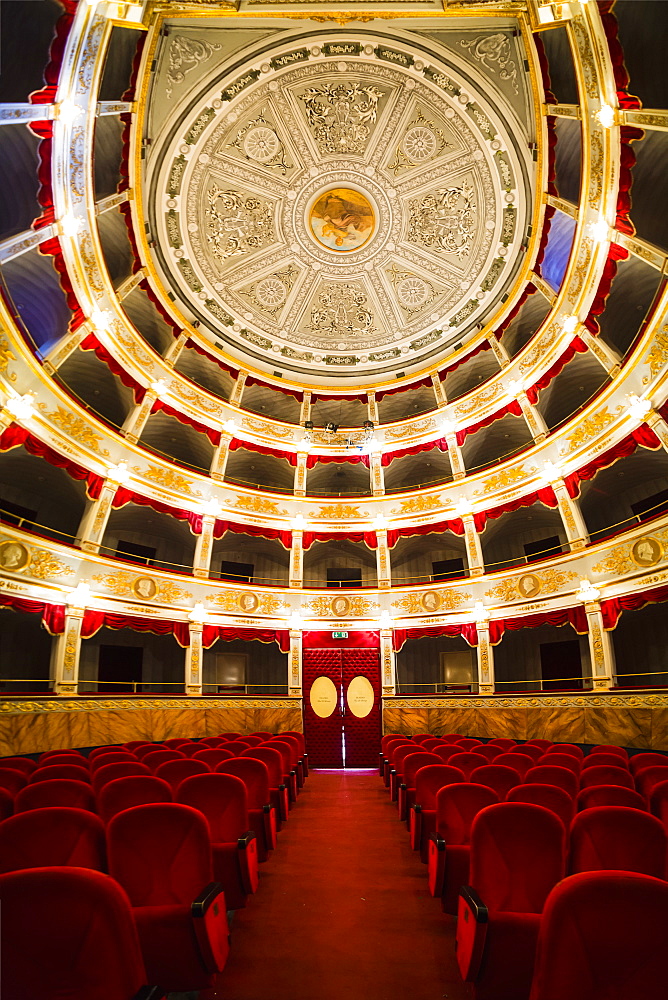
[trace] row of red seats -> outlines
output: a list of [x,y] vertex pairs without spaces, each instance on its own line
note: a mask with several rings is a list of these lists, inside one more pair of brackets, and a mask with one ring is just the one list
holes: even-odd
[[[8,769],[20,778],[14,806],[17,812],[0,822],[0,872],[4,949],[12,957],[2,965],[1,995],[29,1000],[50,1000],[67,994],[69,1000],[117,1000],[163,996],[166,992],[207,990],[223,967],[229,950],[227,911],[242,906],[258,884],[258,843],[265,860],[276,842],[275,807],[269,800],[270,770],[262,754],[274,765],[273,779],[293,776],[296,796],[298,766],[303,780],[306,767],[302,734],[280,734],[280,740],[267,733],[261,742],[237,746],[237,758],[227,752],[212,771],[208,761],[189,757],[174,746],[160,748],[147,743],[95,749],[86,758],[72,750],[69,765],[50,764],[57,753],[50,750],[36,762],[16,757]],[[43,775],[63,765],[78,772],[75,778]],[[74,794],[85,796],[79,806],[57,804],[62,797]],[[276,788],[287,813],[288,789],[281,780]],[[145,762],[164,750],[170,759],[152,759],[153,773]],[[52,794],[47,805],[37,804],[33,798]],[[109,970],[109,964],[128,966],[124,971]],[[127,951],[114,952],[117,938]],[[168,767],[170,782],[157,772]],[[201,745],[197,753],[219,750]],[[101,774],[108,780],[95,785]],[[88,946],[94,938],[98,951]],[[52,940],[59,942],[55,956]]]
[[[654,920],[658,911],[664,935],[668,925],[665,908],[668,890],[665,880],[668,836],[660,819],[647,812],[649,802],[634,789],[626,750],[609,746],[595,748],[586,761],[580,747],[537,745],[525,758],[524,783],[519,772],[498,759],[524,749],[499,740],[486,762],[471,761],[468,773],[451,765],[456,757],[466,757],[475,749],[454,735],[439,744],[455,749],[444,764],[431,737],[397,743],[394,737],[384,738],[380,771],[409,811],[412,845],[424,849],[432,895],[441,895],[445,911],[457,915],[457,958],[463,977],[474,984],[476,1000],[557,1000],[566,996],[583,1000],[642,1000],[658,991],[661,972],[654,953],[647,957],[644,940],[659,940],[651,924],[636,956],[621,947],[626,935],[638,939],[637,928],[646,926],[643,899]],[[608,766],[625,774],[630,781],[608,786],[590,784],[578,793],[578,776]],[[530,778],[531,771],[561,771],[572,780],[568,789]],[[568,751],[576,766],[533,766],[552,749],[554,758]],[[623,804],[597,805],[609,795],[627,798]],[[625,910],[625,892],[638,904],[631,915]],[[587,918],[594,913],[606,928],[605,934]],[[597,764],[596,757],[616,757],[619,763]],[[424,834],[433,823],[426,856]],[[641,775],[643,760],[630,765]],[[663,800],[668,803],[667,781]]]

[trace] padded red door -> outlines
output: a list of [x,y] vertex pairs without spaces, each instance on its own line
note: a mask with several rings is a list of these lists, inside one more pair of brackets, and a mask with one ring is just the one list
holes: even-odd
[[[342,718],[340,700],[342,676],[342,649],[304,649],[302,665],[304,700],[304,731],[310,767],[321,768],[343,768]],[[331,715],[323,718],[318,716],[311,706],[311,689],[315,680],[322,676],[330,678],[339,694],[338,703]]]
[[[343,664],[342,674],[344,703],[345,766],[351,768],[362,768],[377,767],[381,733],[381,702],[379,650],[375,648],[354,648],[342,650]],[[366,678],[371,686],[373,698],[368,705],[370,709],[364,717],[357,717],[350,709],[348,694],[350,684],[353,679],[360,676]]]

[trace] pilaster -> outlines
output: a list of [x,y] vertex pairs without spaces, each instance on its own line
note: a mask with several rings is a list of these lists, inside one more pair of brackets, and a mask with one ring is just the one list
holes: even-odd
[[396,694],[396,656],[393,644],[393,634],[391,629],[380,629],[380,651],[382,674],[382,690],[384,696],[392,696]]
[[611,376],[615,376],[620,370],[622,359],[620,354],[600,337],[595,337],[585,327],[581,327],[578,334],[588,348],[591,353],[602,366]]
[[304,497],[306,494],[307,465],[308,453],[299,451],[297,454],[297,464],[295,468],[294,481],[294,496]]
[[299,421],[301,425],[310,420],[311,418],[312,392],[306,390],[303,394],[303,399],[301,404]]
[[132,443],[136,443],[141,435],[151,414],[152,409],[157,397],[155,393],[148,391],[140,405],[135,405],[126,418],[120,432]]
[[243,393],[247,377],[247,373],[243,372],[239,372],[238,376],[229,399],[229,403],[231,406],[238,407],[240,406]]
[[507,366],[511,360],[506,348],[497,337],[494,332],[490,332],[487,338],[488,341],[497,361],[502,368]]
[[226,432],[221,432],[221,436],[220,441],[214,452],[210,469],[210,475],[212,479],[220,481],[224,478],[227,460],[229,453],[229,447],[233,438],[232,435]]
[[372,491],[373,496],[383,496],[385,493],[384,478],[384,472],[382,464],[382,455],[377,452],[372,452],[369,457],[370,461],[370,475]]
[[390,552],[388,544],[388,534],[386,528],[381,530],[376,530],[376,537],[377,543],[376,550],[377,580],[379,589],[389,589],[391,586],[391,569]]
[[294,697],[302,697],[302,634],[301,630],[291,630],[289,634],[290,640],[289,673],[289,696]]
[[173,367],[180,356],[189,339],[189,332],[186,330],[182,330],[179,335],[168,347],[163,356],[165,363],[171,367]]
[[542,416],[536,407],[530,403],[525,393],[522,392],[517,394],[517,400],[520,406],[523,415],[533,439],[537,443],[542,442],[548,434],[549,430]]
[[369,392],[367,399],[367,415],[369,420],[376,424],[380,422],[378,407],[378,401],[377,403],[375,392]]
[[487,696],[493,695],[495,691],[494,653],[489,634],[489,621],[477,622],[478,643],[477,652],[478,694]]
[[68,331],[52,348],[44,358],[43,367],[48,374],[53,374],[70,356],[78,347],[82,341],[89,333],[88,327],[84,324],[73,331]]
[[103,486],[98,499],[88,501],[78,529],[76,542],[84,552],[98,553],[100,548],[112,509],[112,502],[118,488],[118,483],[108,479]]
[[64,630],[62,634],[57,636],[53,644],[51,662],[55,693],[61,695],[76,695],[78,691],[79,672],[81,643],[81,630],[84,612],[84,608],[66,607]]
[[479,576],[484,574],[484,560],[480,538],[475,527],[473,514],[464,514],[462,518],[464,529],[468,563],[471,576]]
[[657,411],[651,410],[645,418],[645,421],[651,429],[655,432],[661,443],[664,450],[668,451],[668,425],[661,415]]
[[189,645],[185,651],[185,695],[202,696],[202,643],[203,623],[191,621],[189,625],[190,639]]
[[447,400],[444,385],[440,378],[438,372],[433,373],[431,375],[432,384],[437,404],[438,407],[447,405]]
[[563,481],[556,481],[551,484],[557,498],[559,510],[567,537],[570,550],[574,551],[585,547],[589,541],[589,535],[587,526],[577,501],[571,498]]
[[193,576],[200,578],[208,578],[209,576],[212,553],[213,541],[213,536],[216,520],[215,515],[206,514],[202,518],[202,526],[201,533],[196,536],[196,542],[193,563]]
[[589,646],[594,690],[608,690],[612,688],[615,682],[615,664],[614,649],[611,634],[604,629],[599,601],[584,604],[587,617]]
[[454,480],[460,480],[464,478],[466,474],[466,469],[464,464],[462,452],[460,447],[457,443],[456,434],[449,432],[445,434],[450,460]]
[[294,529],[292,531],[292,543],[290,553],[289,578],[289,587],[295,589],[301,589],[303,586],[303,531]]

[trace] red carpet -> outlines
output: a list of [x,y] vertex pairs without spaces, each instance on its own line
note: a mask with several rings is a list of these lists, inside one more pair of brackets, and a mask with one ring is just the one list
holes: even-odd
[[454,920],[441,912],[440,902],[428,896],[426,868],[410,849],[407,833],[376,772],[316,771],[311,774],[279,837],[278,849],[261,870],[259,891],[233,919],[231,956],[216,988],[205,995],[226,1000],[408,1000],[468,1000],[472,995],[459,978],[454,952]]

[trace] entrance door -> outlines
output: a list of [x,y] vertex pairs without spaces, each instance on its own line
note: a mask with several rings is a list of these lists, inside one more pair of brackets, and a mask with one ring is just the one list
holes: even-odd
[[339,768],[372,767],[377,766],[381,731],[379,650],[375,648],[323,648],[303,650],[304,728],[310,766],[315,767]]
[[99,649],[98,672],[98,691],[108,691],[112,693],[133,692],[135,688],[135,683],[140,685],[142,680],[143,648],[111,645],[100,645]]
[[582,672],[580,644],[577,639],[557,642],[540,644],[540,652],[542,683],[542,690],[553,690],[579,688],[583,687],[581,676]]

